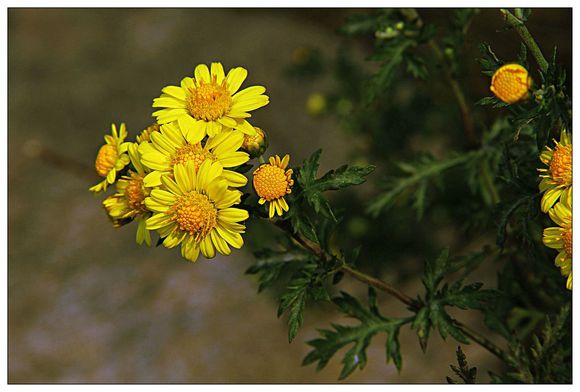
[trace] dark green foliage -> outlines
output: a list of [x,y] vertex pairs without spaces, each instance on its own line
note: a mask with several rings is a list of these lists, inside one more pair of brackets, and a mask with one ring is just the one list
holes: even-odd
[[[461,379],[464,384],[475,384],[477,372],[477,368],[475,367],[470,368],[466,359],[466,357],[459,345],[456,352],[458,367],[450,364],[450,367],[457,376]],[[450,377],[446,377],[447,382],[450,384],[459,384],[459,382],[455,380]]]
[[344,379],[353,372],[356,368],[363,369],[367,362],[366,350],[374,336],[381,331],[387,333],[386,352],[387,361],[392,360],[399,371],[402,366],[402,360],[398,338],[399,330],[410,319],[392,319],[382,316],[379,312],[376,302],[376,295],[373,289],[369,288],[368,300],[369,308],[365,309],[356,299],[345,292],[341,292],[341,296],[333,299],[333,301],[345,315],[359,320],[360,324],[356,326],[344,326],[332,323],[333,330],[323,329],[319,330],[321,337],[307,342],[313,349],[303,360],[304,366],[318,361],[317,369],[322,369],[339,349],[352,343],[351,347],[345,354],[342,361],[343,367],[340,374],[339,379]]
[[281,273],[289,267],[293,263],[301,263],[312,259],[311,255],[301,250],[287,251],[289,250],[277,251],[267,249],[263,249],[254,253],[257,262],[246,270],[246,274],[254,274],[258,275],[258,280],[259,284],[258,288],[258,292],[260,292],[269,286],[279,278]]
[[317,180],[316,175],[319,165],[321,150],[317,150],[308,159],[304,161],[302,168],[299,169],[297,180],[301,190],[299,196],[304,198],[317,214],[322,213],[325,217],[337,220],[328,202],[322,195],[323,192],[330,190],[337,190],[365,182],[367,176],[373,171],[375,167],[371,165],[363,167],[351,167],[344,165],[334,170],[331,170]]
[[507,364],[512,368],[509,372],[503,375],[492,374],[492,381],[506,383],[571,383],[571,360],[572,342],[570,333],[571,329],[570,304],[566,304],[556,317],[546,317],[544,325],[540,332],[532,336],[529,342],[514,340],[510,345],[510,354]]
[[290,343],[294,339],[299,329],[303,323],[303,314],[305,306],[307,300],[319,301],[331,299],[323,284],[324,275],[317,272],[317,266],[313,263],[307,263],[299,272],[293,276],[281,298],[278,310],[278,318],[287,311],[288,313],[288,338]]
[[412,326],[416,329],[421,347],[425,352],[431,328],[436,328],[444,340],[449,334],[460,342],[468,345],[469,341],[456,321],[446,312],[445,307],[450,306],[462,309],[475,309],[482,310],[498,296],[494,290],[481,290],[482,283],[475,283],[464,285],[462,280],[457,281],[450,285],[446,283],[440,287],[444,277],[448,275],[452,267],[449,262],[449,250],[445,248],[435,260],[426,262],[423,283],[426,290],[424,298],[418,297],[421,306]]
[[[282,281],[284,288],[278,314],[288,313],[290,341],[303,323],[303,310],[312,301],[328,299],[335,287],[353,278],[389,293],[407,305],[408,317],[388,317],[379,312],[374,291],[370,289],[368,308],[343,291],[333,302],[341,312],[357,320],[356,325],[333,324],[308,343],[312,348],[303,362],[322,368],[343,348],[341,380],[367,364],[367,350],[373,338],[383,332],[387,334],[386,355],[400,370],[403,359],[398,339],[400,328],[407,323],[414,330],[424,351],[434,329],[445,339],[450,336],[462,344],[479,343],[510,368],[505,374],[491,375],[497,382],[571,382],[571,329],[568,315],[553,316],[572,300],[554,263],[555,252],[542,244],[542,230],[552,223],[539,207],[540,199],[538,169],[544,165],[538,159],[541,150],[571,126],[571,103],[566,88],[566,75],[554,54],[544,67],[534,47],[521,41],[519,50],[501,60],[488,43],[480,44],[481,81],[489,85],[492,74],[502,65],[515,62],[527,68],[534,82],[527,99],[509,105],[492,96],[474,95],[468,79],[476,53],[470,53],[469,29],[479,11],[471,9],[448,10],[448,25],[421,18],[415,9],[388,9],[352,16],[340,31],[347,35],[356,35],[372,49],[367,59],[375,63],[373,74],[342,46],[335,61],[320,60],[335,79],[336,91],[327,93],[328,111],[357,143],[352,154],[378,165],[383,179],[369,188],[373,194],[365,200],[347,191],[338,192],[334,201],[343,203],[343,209],[332,206],[324,193],[364,183],[375,166],[342,166],[319,177],[320,149],[295,168],[295,185],[288,199],[291,211],[275,223],[292,238],[284,249],[263,253],[251,271],[259,275],[260,289]],[[473,249],[450,256],[448,248],[425,262],[423,277],[424,292],[410,297],[395,290],[397,280],[412,279],[419,273],[411,263],[401,262],[431,254],[443,246],[437,236],[439,229],[452,231],[453,240],[447,243],[454,249]],[[469,366],[462,350],[457,348],[457,366],[451,366],[456,378],[447,377],[449,383],[475,383],[476,368]],[[486,327],[476,332],[461,322],[464,312],[481,312]],[[386,269],[395,276],[393,286],[354,269],[360,248],[360,268],[378,274]],[[493,289],[486,289],[472,278],[478,268],[498,276]],[[519,37],[512,27],[489,38]],[[514,10],[515,16],[525,23],[530,10]],[[420,223],[408,224],[413,213]]]

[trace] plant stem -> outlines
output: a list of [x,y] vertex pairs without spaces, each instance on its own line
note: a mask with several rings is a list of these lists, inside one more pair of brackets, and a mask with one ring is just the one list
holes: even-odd
[[340,268],[340,270],[347,273],[356,279],[364,283],[374,287],[391,295],[399,300],[413,309],[417,309],[420,307],[415,300],[408,296],[389,284],[381,280],[365,274],[357,270],[345,265]]
[[505,18],[507,24],[515,29],[524,43],[528,48],[542,71],[547,72],[549,65],[536,42],[521,19],[523,15],[521,9],[517,8],[516,7],[515,12],[517,16],[513,15],[508,9],[500,9]]
[[[444,75],[448,82],[455,97],[462,116],[465,135],[469,146],[473,146],[477,144],[478,140],[476,135],[474,122],[472,114],[462,89],[457,80],[451,72],[443,53],[437,42],[432,39],[427,42],[429,46],[435,55],[438,61],[444,69]],[[409,21],[414,23],[420,28],[423,24],[422,19],[414,8],[402,9],[401,14]]]
[[[406,305],[412,310],[417,311],[421,305],[415,300],[402,292],[390,284],[346,265],[342,265],[339,270],[348,274],[357,280],[365,284],[369,285],[394,297]],[[288,221],[278,221],[274,224],[290,234],[294,240],[304,248],[312,253],[322,261],[328,261],[326,253],[316,244],[304,238],[300,235],[294,233]],[[456,321],[457,326],[462,330],[464,334],[496,356],[505,361],[506,359],[505,353],[495,344],[475,331],[460,322]]]

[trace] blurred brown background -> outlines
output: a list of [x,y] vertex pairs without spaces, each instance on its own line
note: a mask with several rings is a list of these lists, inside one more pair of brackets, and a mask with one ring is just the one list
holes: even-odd
[[[164,85],[176,84],[199,63],[222,62],[226,69],[240,65],[250,70],[246,85],[265,84],[272,103],[254,114],[254,123],[268,131],[271,138],[270,153],[290,153],[297,164],[319,146],[324,149],[321,172],[348,161],[349,141],[332,120],[308,117],[304,103],[309,94],[332,87],[329,79],[306,84],[289,83],[282,73],[298,47],[312,44],[331,56],[342,39],[335,32],[346,16],[361,10],[207,9],[8,9],[9,73],[9,236],[8,241],[9,307],[9,383],[118,382],[199,382],[274,382],[303,383],[336,382],[341,367],[338,354],[323,371],[299,366],[309,347],[303,342],[317,336],[315,329],[343,319],[329,305],[308,309],[304,327],[291,345],[287,341],[285,319],[276,319],[276,300],[268,293],[257,295],[254,278],[243,274],[253,259],[248,247],[229,256],[191,264],[181,259],[178,250],[138,247],[134,241],[134,225],[113,230],[99,203],[87,190],[98,177],[61,169],[33,157],[41,145],[90,167],[104,134],[110,132],[110,122],[126,122],[131,137],[152,122],[150,103]],[[392,364],[384,364],[384,336],[375,339],[369,350],[369,363],[363,371],[356,371],[346,382],[443,382],[454,359],[454,344],[433,336],[427,354],[422,354],[412,330],[402,335],[403,371],[399,375]],[[571,59],[571,10],[538,10],[529,26],[547,53],[558,42],[564,61]],[[474,40],[487,40],[506,54],[516,52],[497,31],[503,26],[497,10],[484,10],[474,27]],[[497,369],[495,358],[473,345],[463,347],[471,363],[478,366],[482,381],[487,380],[487,371]],[[345,279],[342,288],[365,295],[366,287]],[[405,309],[382,296],[383,305],[393,316]],[[475,72],[473,84],[485,94],[487,80]],[[351,39],[352,51],[364,58],[364,49]],[[425,11],[425,18],[437,18],[441,11]],[[404,289],[413,294],[419,281]]]

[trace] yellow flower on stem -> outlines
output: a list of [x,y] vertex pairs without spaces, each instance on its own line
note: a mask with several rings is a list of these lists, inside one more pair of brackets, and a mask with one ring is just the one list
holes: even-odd
[[139,245],[145,242],[148,246],[151,246],[151,237],[149,232],[146,228],[145,221],[151,216],[151,212],[147,210],[144,200],[150,194],[150,189],[144,186],[143,180],[146,174],[146,170],[140,162],[141,158],[138,151],[138,145],[132,142],[128,147],[129,156],[136,172],[129,170],[129,175],[120,177],[116,185],[117,193],[106,198],[103,202],[104,207],[112,221],[114,226],[117,227],[129,222],[134,218],[138,223],[136,241]]
[[567,276],[567,281],[566,286],[570,291],[572,288],[572,189],[570,188],[563,193],[560,203],[559,201],[549,212],[550,218],[560,227],[551,227],[544,229],[543,236],[543,242],[546,246],[559,251],[555,259],[555,265],[559,267],[563,276]]
[[499,99],[508,104],[512,104],[526,98],[532,85],[532,80],[527,71],[524,67],[518,64],[506,64],[497,70],[492,77],[490,89],[495,95]]
[[260,165],[253,173],[253,185],[256,192],[259,197],[259,204],[263,204],[269,201],[269,218],[272,219],[275,213],[281,217],[284,211],[288,211],[289,207],[284,196],[291,193],[291,188],[294,183],[291,177],[293,172],[292,169],[285,170],[289,162],[290,157],[287,153],[281,160],[278,155],[269,158],[269,163]]
[[560,136],[560,142],[554,139],[555,145],[554,149],[546,146],[540,155],[540,160],[549,167],[539,169],[541,180],[539,186],[540,192],[545,192],[541,201],[541,210],[546,213],[558,200],[562,194],[572,186],[572,145],[570,136],[564,129]]
[[213,62],[210,69],[204,64],[198,65],[194,71],[194,77],[187,77],[181,80],[181,86],[168,86],[162,89],[162,96],[153,100],[153,108],[163,108],[153,113],[159,124],[177,121],[184,134],[192,144],[201,141],[205,135],[212,137],[225,130],[236,129],[252,136],[255,132],[253,126],[245,119],[251,116],[248,112],[261,108],[269,103],[269,97],[262,94],[267,90],[262,86],[254,86],[238,91],[247,76],[247,70],[241,67],[233,68],[225,75],[222,64],[218,62]]
[[181,254],[186,260],[196,261],[200,252],[207,258],[214,258],[216,250],[223,255],[229,255],[231,251],[230,246],[239,249],[244,244],[241,234],[245,232],[245,226],[241,222],[249,218],[248,211],[231,206],[240,202],[242,192],[229,189],[227,180],[222,176],[223,168],[219,163],[205,160],[196,171],[194,161],[175,165],[173,169],[174,180],[168,175],[163,175],[161,180],[165,189],[154,189],[145,201],[146,207],[155,213],[147,220],[146,227],[150,230],[156,230],[163,239],[163,245],[170,249],[181,244]]
[[[249,161],[249,156],[246,152],[238,151],[243,141],[244,134],[239,131],[226,131],[207,139],[202,146],[201,142],[191,143],[183,136],[176,123],[162,125],[159,132],[150,133],[151,142],[145,142],[140,144],[141,161],[143,165],[153,170],[143,179],[146,185],[152,187],[161,185],[161,174],[166,173],[173,174],[173,169],[176,164],[192,161],[196,165],[192,166],[197,170],[205,160],[217,162],[224,168],[236,167]],[[244,186],[247,182],[247,178],[243,174],[230,170],[224,170],[222,176],[227,179],[229,186],[236,187]]]
[[116,179],[116,173],[124,168],[130,161],[129,157],[126,153],[129,142],[123,142],[127,136],[126,126],[122,122],[118,132],[116,125],[112,123],[112,135],[105,135],[105,140],[106,144],[99,149],[95,163],[96,172],[100,176],[106,178],[103,180],[88,190],[97,194],[106,190],[109,185],[114,183]]

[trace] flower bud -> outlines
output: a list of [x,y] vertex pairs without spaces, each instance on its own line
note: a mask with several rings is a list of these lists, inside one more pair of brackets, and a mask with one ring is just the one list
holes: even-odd
[[253,127],[256,131],[256,135],[249,135],[245,134],[241,149],[249,154],[251,158],[255,158],[263,155],[268,147],[268,141],[266,133],[262,129],[258,127]]
[[497,70],[492,77],[490,89],[495,95],[497,98],[506,103],[511,104],[515,103],[523,99],[527,98],[529,90],[532,84],[532,80],[527,71],[524,67],[518,64],[506,64]]

